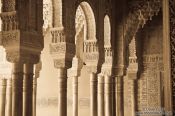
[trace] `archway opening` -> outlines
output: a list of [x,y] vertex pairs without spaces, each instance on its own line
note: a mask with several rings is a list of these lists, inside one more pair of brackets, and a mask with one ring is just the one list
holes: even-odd
[[111,38],[111,27],[110,20],[108,15],[105,15],[104,20],[104,46],[111,46],[110,40]]

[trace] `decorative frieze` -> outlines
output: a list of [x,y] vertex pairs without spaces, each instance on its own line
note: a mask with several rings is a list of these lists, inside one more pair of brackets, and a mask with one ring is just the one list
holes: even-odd
[[51,31],[52,39],[52,43],[54,43],[65,42],[66,40],[65,34],[63,28],[52,28]]
[[17,12],[15,11],[11,12],[5,12],[0,15],[2,20],[2,31],[6,31],[17,30],[19,28],[18,25],[17,16]]

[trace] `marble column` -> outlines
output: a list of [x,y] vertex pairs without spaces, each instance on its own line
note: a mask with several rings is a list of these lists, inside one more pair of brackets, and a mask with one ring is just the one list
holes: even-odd
[[105,116],[112,116],[112,78],[109,76],[105,75],[104,78],[105,76],[105,86],[104,90],[105,100]]
[[104,76],[100,74],[98,76],[98,116],[104,116]]
[[5,106],[6,102],[5,104],[6,98],[6,79],[0,79],[0,114],[1,116],[5,116]]
[[12,80],[11,79],[7,79],[7,84],[6,97],[6,105],[5,112],[5,116],[12,116]]
[[32,112],[33,112],[32,116],[36,116],[36,103],[37,89],[37,78],[35,78],[37,77],[33,78],[33,99],[32,97],[33,101],[32,106],[33,107],[32,110],[33,108]]
[[33,64],[24,64],[24,70],[23,85],[23,116],[31,116],[32,114],[32,102],[33,86],[32,88],[33,84]]
[[95,73],[91,73],[90,76],[90,116],[97,116],[97,77]]
[[73,93],[73,116],[78,116],[78,78],[79,77],[75,76],[74,75],[72,83]]
[[136,116],[136,99],[135,86],[135,80],[133,79],[130,80],[131,94],[131,106],[132,112],[131,110],[132,114],[131,116]]
[[23,65],[20,63],[13,63],[12,74],[12,116],[22,116],[22,101],[23,103],[22,98],[23,100],[22,95],[23,97],[22,93],[23,79]]
[[116,104],[116,116],[123,116],[123,104],[124,106],[123,101],[123,83],[122,79],[123,81],[122,76],[118,76],[116,77],[115,78],[115,84],[116,82],[115,88],[115,92],[116,96],[115,94]]
[[67,116],[67,69],[63,68],[59,68],[58,71],[58,81],[59,85],[58,90],[59,94],[58,92],[58,116]]

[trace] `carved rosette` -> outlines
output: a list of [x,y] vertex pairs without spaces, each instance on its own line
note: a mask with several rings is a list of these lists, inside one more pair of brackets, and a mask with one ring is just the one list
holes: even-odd
[[68,68],[72,67],[72,58],[74,57],[75,53],[75,45],[74,43],[66,42],[66,36],[63,29],[57,28],[53,28],[51,31],[52,39],[52,43],[50,45],[50,54],[52,55],[54,62],[54,67],[57,68],[66,68],[64,67]]

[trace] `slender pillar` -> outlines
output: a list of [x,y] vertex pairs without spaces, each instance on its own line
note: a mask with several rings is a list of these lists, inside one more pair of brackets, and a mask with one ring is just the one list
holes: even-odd
[[104,116],[104,76],[100,75],[98,75],[98,116]]
[[23,116],[32,116],[32,98],[33,94],[32,96],[33,92],[33,64],[24,64],[24,71],[23,86]]
[[12,80],[11,79],[7,79],[7,84],[6,97],[6,105],[5,112],[5,116],[12,116]]
[[112,116],[112,78],[109,76],[105,75],[105,92],[104,90],[105,96],[105,116]]
[[131,81],[130,79],[131,92],[131,104],[132,108],[131,106],[132,110],[132,115],[130,116],[136,116],[136,111],[135,113],[136,109],[136,100],[135,87],[135,80],[133,78]]
[[20,63],[14,63],[13,66],[12,82],[12,116],[22,116],[22,111],[23,113],[22,108],[22,94],[23,78],[23,65]]
[[37,88],[37,78],[35,78],[37,77],[33,78],[33,105],[32,103],[33,107],[32,105],[33,108],[32,113],[33,111],[33,115],[31,116],[36,116],[36,102]]
[[75,76],[74,75],[72,83],[73,89],[73,116],[78,116],[78,78],[79,77]]
[[90,76],[90,116],[97,116],[97,78],[95,73],[91,73]]
[[58,71],[58,80],[59,84],[58,91],[59,91],[58,98],[58,116],[67,116],[67,69],[63,68],[59,68]]
[[6,79],[0,79],[0,114],[1,116],[5,116],[5,106],[6,92]]
[[116,96],[115,100],[116,98],[116,116],[123,116],[123,104],[124,106],[123,101],[123,85],[122,76],[118,76],[120,77],[115,77],[116,87],[115,88],[116,94],[115,98]]

